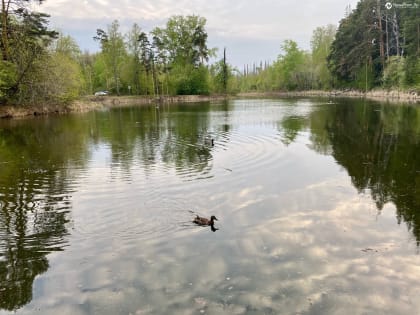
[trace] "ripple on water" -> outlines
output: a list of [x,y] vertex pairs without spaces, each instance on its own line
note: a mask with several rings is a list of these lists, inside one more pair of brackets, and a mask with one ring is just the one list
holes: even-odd
[[202,190],[218,181],[209,181],[215,177],[230,176],[227,181],[235,181],[247,174],[247,176],[260,172],[261,168],[268,168],[275,164],[284,148],[283,144],[270,133],[255,134],[251,132],[245,133],[239,130],[232,130],[228,132],[215,132],[211,134],[215,141],[214,146],[206,146],[200,143],[194,144],[184,140],[170,142],[166,145],[182,147],[175,151],[183,156],[168,155],[163,146],[154,146],[153,161],[142,158],[133,159],[131,165],[127,168],[117,162],[110,163],[112,175],[106,165],[99,164],[103,168],[98,168],[94,173],[101,174],[109,173],[100,181],[86,178],[89,182],[85,191],[79,196],[78,209],[75,215],[74,234],[83,239],[105,239],[111,236],[126,240],[141,239],[158,239],[176,232],[190,229],[194,206],[188,198],[195,197],[185,192],[190,190],[195,192],[195,196],[202,196],[205,200],[209,196]]
[[[167,176],[163,176],[163,179],[150,181],[149,186],[144,182],[138,183],[134,182],[127,190],[121,188],[112,190],[112,186],[107,183],[97,184],[102,187],[94,191],[102,190],[89,200],[84,200],[79,208],[84,210],[76,212],[73,234],[77,238],[102,240],[116,238],[126,241],[152,239],[157,239],[175,232],[190,228],[191,214],[186,200],[173,193],[180,186],[170,182]],[[166,188],[162,190],[163,185],[162,180],[166,182]]]
[[[167,144],[178,149],[174,150],[178,154],[168,154],[168,148],[159,148],[153,160],[147,163],[147,170],[151,172],[160,179],[165,184],[167,178],[172,178],[174,174],[184,181],[188,181],[211,178],[212,165],[213,159],[213,153],[214,147],[205,144],[199,141],[196,143],[192,143],[185,140],[175,140]],[[140,169],[145,166],[141,165],[137,165]]]
[[238,173],[245,173],[249,175],[257,174],[263,169],[270,168],[278,162],[282,155],[285,146],[277,139],[271,135],[256,135],[244,134],[238,131],[231,131],[229,135],[224,138],[225,143],[223,149],[227,151],[223,153],[223,162],[217,163],[219,167],[229,172]]

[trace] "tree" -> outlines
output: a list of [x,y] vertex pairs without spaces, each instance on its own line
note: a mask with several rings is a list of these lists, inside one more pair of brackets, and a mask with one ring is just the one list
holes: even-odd
[[133,92],[136,94],[140,94],[140,74],[142,70],[141,56],[142,52],[142,48],[140,39],[142,32],[140,27],[135,23],[132,27],[131,31],[127,34],[127,41],[128,39],[127,45],[130,56],[130,66],[131,72],[130,70],[131,81],[133,84]]
[[227,62],[226,57],[226,47],[224,50],[223,58],[214,64],[210,68],[210,72],[213,79],[213,88],[216,93],[223,93],[225,94],[231,91],[231,85],[230,83],[233,76],[233,71],[231,67]]
[[[3,102],[14,100],[16,102],[26,102],[24,95],[20,92],[31,87],[23,86],[33,81],[28,78],[35,74],[36,70],[36,65],[39,59],[43,59],[47,51],[46,49],[53,39],[57,37],[58,33],[48,29],[48,15],[41,13],[31,11],[26,7],[31,1],[27,0],[17,1],[10,1],[2,0],[1,23],[1,41],[2,63],[1,67],[4,74],[4,69],[8,69],[7,73],[10,79],[7,84],[2,85]],[[40,3],[43,1],[36,1],[35,2]],[[13,69],[13,74],[10,69]]]
[[420,90],[420,8],[420,1],[416,0],[414,4],[415,4],[417,9],[400,10],[400,23],[402,26],[403,43],[403,47],[406,57],[404,71],[405,69],[404,85],[412,87],[416,87]]
[[299,88],[303,89],[302,82],[304,78],[303,72],[304,72],[305,55],[303,51],[298,48],[297,43],[292,40],[285,40],[281,47],[284,52],[284,54],[279,55],[278,59],[274,66],[280,72],[281,76],[281,85],[288,90],[295,90]]
[[387,66],[384,71],[383,78],[383,83],[385,88],[388,88],[399,87],[403,85],[404,77],[404,66],[405,62],[404,58],[403,58],[399,56],[393,56],[389,58],[387,62]]
[[229,71],[228,66],[226,62],[226,48],[224,48],[223,58],[222,63],[221,75],[223,90],[226,95],[227,92],[227,87],[229,76]]
[[55,53],[59,53],[67,56],[75,60],[79,60],[81,56],[81,51],[77,43],[71,36],[67,35],[59,34],[57,40],[52,43],[51,48]]
[[95,74],[94,67],[96,56],[89,53],[89,52],[86,51],[80,55],[79,61],[81,68],[82,74],[84,79],[84,83],[82,91],[83,94],[88,94],[90,95],[94,93],[94,86]]
[[373,81],[367,79],[372,78],[377,81],[380,80],[382,70],[380,52],[379,48],[376,44],[380,31],[377,26],[375,14],[375,9],[377,6],[376,0],[364,0],[359,2],[356,9],[347,17],[341,21],[337,31],[335,39],[332,44],[330,53],[328,57],[328,65],[333,75],[337,78],[339,85],[361,88],[367,84],[371,85]]
[[[31,1],[29,0],[16,1],[10,0],[2,0],[1,20],[0,24],[1,28],[1,48],[2,56],[4,61],[9,61],[11,57],[10,54],[10,44],[11,38],[14,34],[13,23],[20,20],[22,16],[29,14],[27,6]],[[33,2],[41,4],[44,0],[38,0]],[[38,25],[42,28],[44,25]]]
[[172,83],[171,90],[173,94],[180,95],[206,95],[210,93],[209,86],[209,75],[208,70],[205,66],[195,67],[192,65],[183,65],[175,64],[171,71],[171,79]]
[[1,61],[0,64],[0,100],[4,100],[3,101],[7,98],[10,87],[14,85],[16,80],[16,69],[14,64],[10,62],[5,61]]
[[[145,70],[145,81],[149,83],[149,76],[152,71],[153,67],[153,53],[151,45],[146,33],[142,32],[141,32],[138,38],[138,40],[140,44],[140,60]],[[147,87],[146,90],[146,94],[150,94],[149,93],[148,83],[146,83]],[[152,91],[155,91],[154,87]]]
[[205,30],[206,19],[198,16],[193,15],[191,16],[175,16],[169,19],[166,25],[166,28],[155,28],[152,32],[153,36],[159,44],[158,47],[167,57],[170,63],[186,64],[191,64],[197,66],[202,65],[214,54],[214,50],[207,48],[207,33]]
[[[47,103],[65,103],[75,99],[80,96],[84,82],[77,52],[80,52],[77,45],[71,37],[65,36],[61,36],[41,55],[39,55],[25,75],[20,85],[20,89],[18,95],[20,102],[32,104]],[[66,44],[72,43],[71,46]]]
[[[328,66],[333,76],[341,87],[347,86],[362,89],[367,89],[373,86],[378,86],[385,82],[388,88],[397,83],[399,87],[420,86],[420,19],[419,12],[420,0],[415,0],[413,4],[408,4],[388,3],[392,6],[386,5],[389,1],[381,0],[361,0],[354,11],[341,21],[335,39],[332,44],[328,59]],[[387,71],[386,67],[391,67]]]
[[317,27],[313,32],[311,43],[312,55],[312,59],[314,74],[315,78],[313,79],[315,84],[316,88],[326,89],[331,87],[331,82],[332,78],[327,64],[327,58],[330,52],[331,45],[334,39],[336,31],[336,27],[330,24],[324,27]]
[[108,31],[107,33],[101,29],[97,29],[97,36],[94,37],[94,39],[99,41],[101,45],[102,53],[109,73],[112,78],[112,84],[115,88],[117,95],[120,95],[121,77],[121,67],[125,57],[126,53],[124,41],[123,37],[119,31],[119,23],[116,19],[112,24],[108,26]]
[[42,82],[46,91],[48,91],[48,97],[53,100],[57,100],[63,102],[67,102],[77,98],[81,94],[82,88],[85,84],[81,64],[81,51],[75,40],[69,36],[60,35],[58,39],[52,44],[53,50],[50,57],[46,59],[46,64],[43,68],[45,78]]
[[[169,19],[165,28],[155,28],[151,33],[153,37],[151,60],[153,64],[152,68],[153,82],[157,89],[159,82],[159,76],[162,70],[166,77],[168,71],[172,81],[171,90],[178,94],[209,94],[208,77],[208,69],[204,65],[208,60],[210,56],[214,55],[214,49],[207,48],[207,33],[205,30],[206,19],[193,15],[191,16],[175,16]],[[157,63],[155,68],[155,62]]]

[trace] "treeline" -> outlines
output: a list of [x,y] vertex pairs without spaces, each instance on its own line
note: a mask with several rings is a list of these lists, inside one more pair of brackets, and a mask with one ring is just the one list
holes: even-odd
[[331,45],[334,39],[336,28],[332,25],[327,26],[317,28],[313,33],[311,43],[312,51],[308,52],[300,49],[295,41],[291,40],[285,40],[281,46],[282,54],[280,54],[275,62],[270,65],[260,63],[260,66],[253,66],[250,72],[249,67],[245,67],[244,72],[236,78],[237,89],[244,92],[248,91],[308,90],[313,89],[329,89],[332,85],[332,77],[327,64],[327,58],[330,52]]
[[311,51],[305,51],[299,48],[293,40],[286,40],[281,47],[283,52],[271,66],[253,67],[252,73],[246,70],[238,77],[238,88],[242,91],[264,91],[350,88],[361,90],[369,90],[376,87],[420,90],[420,0],[414,0],[409,3],[405,1],[361,0],[355,10],[347,10],[346,15],[339,23],[338,29],[332,25],[317,28],[313,33],[311,43]]
[[198,16],[172,16],[163,27],[157,27],[147,34],[135,23],[127,34],[122,34],[117,19],[104,29],[99,29],[91,35],[101,48],[98,53],[82,52],[75,40],[48,28],[48,15],[31,11],[30,2],[44,2],[27,0],[19,1],[2,0],[0,21],[1,35],[0,48],[2,58],[0,64],[0,104],[33,104],[69,102],[84,95],[91,95],[100,90],[106,90],[115,95],[170,95],[232,93],[243,91],[269,91],[349,88],[367,90],[376,87],[420,90],[420,0],[388,2],[384,0],[361,0],[354,11],[348,10],[337,28],[332,25],[317,28],[313,32],[310,51],[301,50],[294,40],[286,40],[281,44],[281,53],[274,63],[261,62],[250,69],[246,66],[242,72],[227,63],[225,50],[221,60],[210,65],[209,58],[216,56],[216,49],[207,47],[206,19]]
[[206,19],[198,16],[173,16],[167,22],[165,27],[156,27],[148,34],[142,31],[138,25],[134,24],[128,34],[120,34],[118,21],[114,21],[106,30],[98,29],[95,38],[101,46],[101,52],[90,57],[89,63],[84,64],[84,69],[92,75],[93,79],[89,83],[89,88],[91,92],[98,88],[109,90],[115,94],[152,95],[203,95],[213,93],[221,93],[227,91],[227,82],[230,70],[226,62],[226,57],[212,65],[208,64],[209,58],[216,56],[216,49],[207,47],[208,34],[205,29]]
[[74,39],[47,28],[49,15],[31,11],[30,3],[43,1],[10,1],[2,0],[2,8],[0,21],[1,33],[0,47],[2,56],[0,67],[0,104],[33,104],[69,102],[84,95],[91,95],[100,90],[106,90],[115,95],[170,95],[224,93],[228,90],[228,77],[231,69],[226,62],[226,57],[212,65],[208,64],[209,57],[215,56],[216,50],[207,46],[206,19],[198,16],[175,16],[169,19],[165,27],[157,27],[147,34],[135,23],[127,34],[122,34],[119,29],[119,23],[116,19],[105,30],[99,29],[92,36],[100,46],[100,52],[96,53],[82,52]]

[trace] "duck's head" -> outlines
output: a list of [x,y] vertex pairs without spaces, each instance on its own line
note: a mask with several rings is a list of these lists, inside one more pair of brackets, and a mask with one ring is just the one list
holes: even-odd
[[210,219],[211,221],[218,220],[213,214]]

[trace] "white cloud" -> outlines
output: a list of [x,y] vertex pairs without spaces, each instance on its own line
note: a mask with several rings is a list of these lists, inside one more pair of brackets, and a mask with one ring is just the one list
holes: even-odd
[[[168,18],[174,15],[183,15],[196,14],[206,18],[210,42],[219,47],[225,46],[230,49],[232,62],[238,65],[243,63],[264,60],[273,60],[278,55],[281,42],[286,39],[294,39],[305,49],[309,48],[309,41],[313,30],[318,26],[322,26],[330,23],[337,24],[344,14],[346,6],[350,4],[355,7],[357,0],[288,1],[282,0],[238,1],[215,0],[211,1],[198,0],[194,1],[152,0],[139,1],[133,0],[114,1],[106,0],[86,0],[79,2],[68,0],[49,0],[40,6],[39,10],[51,14],[52,25],[76,38],[82,49],[90,49],[94,47],[92,38],[97,28],[104,28],[114,20],[119,20],[123,32],[127,31],[135,21],[146,31],[150,31],[154,27],[163,25]],[[250,47],[249,51],[244,51],[244,45]],[[256,50],[255,45],[260,46]]]

